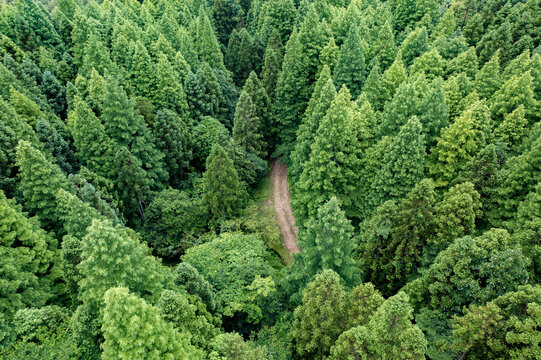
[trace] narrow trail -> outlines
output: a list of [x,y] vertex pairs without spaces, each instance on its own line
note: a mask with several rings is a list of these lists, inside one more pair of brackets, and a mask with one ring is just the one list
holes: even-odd
[[271,193],[272,203],[275,209],[278,219],[280,230],[286,249],[291,253],[298,253],[300,250],[296,242],[298,229],[295,225],[295,221],[292,213],[292,209],[290,203],[290,198],[288,180],[288,171],[287,164],[280,162],[278,157],[271,165]]

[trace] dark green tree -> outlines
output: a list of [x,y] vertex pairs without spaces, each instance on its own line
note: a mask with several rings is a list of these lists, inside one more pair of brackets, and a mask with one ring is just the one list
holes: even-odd
[[334,80],[338,89],[343,85],[347,86],[351,93],[353,98],[356,99],[361,92],[365,79],[365,58],[357,26],[353,25],[350,29],[346,38],[341,47],[340,52],[336,66],[334,69]]
[[[221,69],[225,69],[223,59],[223,55],[220,49],[219,43],[207,14],[202,6],[199,9],[198,17],[194,19],[190,27],[196,52],[200,61],[208,63],[211,68]],[[232,19],[227,19],[228,21]]]
[[265,154],[266,145],[263,136],[263,132],[262,119],[257,116],[256,107],[252,100],[251,96],[245,91],[242,91],[236,109],[232,134],[232,137],[235,142],[247,151],[255,154],[259,156],[264,156]]
[[370,205],[374,208],[388,200],[401,198],[406,194],[423,178],[424,172],[425,146],[424,136],[422,132],[422,126],[417,117],[414,116],[409,119],[407,123],[400,128],[400,131],[393,140],[383,158],[382,167],[377,173],[371,187],[370,200]]
[[210,153],[206,163],[206,170],[203,175],[202,196],[202,201],[213,222],[216,223],[221,220],[238,215],[244,204],[246,196],[244,186],[239,180],[238,175],[233,163],[229,158],[222,146],[215,144]]
[[184,120],[176,113],[168,109],[163,109],[158,111],[152,127],[153,136],[156,140],[156,146],[165,156],[164,161],[169,177],[168,183],[172,186],[179,186],[180,182],[186,178],[190,166],[189,164],[192,158],[192,141],[191,134],[185,120]]

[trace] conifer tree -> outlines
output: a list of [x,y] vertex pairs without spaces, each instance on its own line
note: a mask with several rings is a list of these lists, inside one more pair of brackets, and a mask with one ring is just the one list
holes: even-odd
[[225,70],[223,59],[223,55],[220,49],[220,46],[208,17],[203,7],[199,7],[198,17],[193,22],[190,30],[192,34],[196,51],[199,59],[199,61],[208,63],[211,68]]
[[105,305],[104,309],[102,330],[104,334],[104,338],[102,359],[144,359],[148,357],[167,359],[203,359],[203,354],[191,345],[188,334],[179,334],[171,324],[165,321],[161,316],[158,309],[136,296],[131,294],[127,288],[118,287],[109,289],[104,296]]
[[203,175],[202,198],[203,203],[214,222],[238,215],[244,203],[245,197],[245,192],[244,185],[239,180],[238,175],[233,163],[229,158],[222,146],[215,144],[206,162],[206,170]]
[[354,114],[349,92],[344,85],[331,104],[327,113],[321,121],[312,146],[310,156],[304,167],[299,182],[296,199],[294,199],[294,207],[298,223],[301,227],[305,220],[316,215],[318,208],[325,203],[333,196],[337,197],[340,201],[346,214],[353,210],[357,205],[351,196],[358,180],[357,172],[359,168],[360,147],[353,123]]
[[476,52],[474,47],[470,47],[468,50],[461,53],[456,57],[449,62],[448,67],[448,72],[454,75],[464,72],[471,80],[475,79],[478,72],[478,61]]
[[244,82],[252,71],[258,69],[260,61],[257,51],[255,42],[251,34],[243,27],[240,31],[234,29],[230,36],[226,55],[224,61],[228,69],[232,71],[234,83],[238,86],[242,86]]
[[537,107],[533,90],[534,88],[533,79],[529,70],[523,74],[512,76],[509,80],[505,82],[499,90],[495,92],[490,102],[491,104],[491,111],[497,123],[501,123],[505,115],[512,112],[521,105],[523,105],[525,114],[530,123],[535,122]]
[[156,146],[165,156],[164,160],[167,171],[169,175],[169,179],[168,183],[173,186],[178,186],[180,182],[186,178],[192,156],[192,143],[191,134],[185,121],[176,113],[167,109],[163,109],[158,111],[157,115],[152,127],[153,134],[156,140]]
[[508,144],[510,150],[514,152],[521,143],[524,137],[528,125],[528,121],[525,116],[526,115],[524,105],[521,104],[513,111],[504,115],[504,119],[494,131],[495,138]]
[[317,275],[313,281],[309,283],[303,293],[302,304],[295,309],[292,335],[295,341],[296,352],[301,356],[316,359],[323,359],[328,355],[330,349],[343,330],[345,313],[346,299],[346,294],[340,282],[340,276],[332,270],[328,269]]
[[354,358],[375,358],[388,360],[395,359],[416,359],[421,360],[425,358],[427,342],[420,328],[412,323],[413,315],[413,309],[408,302],[408,297],[403,291],[388,299],[380,306],[366,326],[359,326],[342,333],[331,350],[332,359],[342,360]]
[[146,47],[141,41],[137,41],[134,47],[135,51],[131,60],[132,64],[130,73],[131,81],[133,87],[134,95],[141,96],[151,99],[158,88],[157,79],[156,67],[149,54]]
[[434,175],[437,186],[445,186],[455,179],[465,167],[469,160],[490,141],[490,115],[487,107],[484,101],[478,101],[473,105],[450,125],[446,128],[442,130],[441,135],[436,146],[432,149],[431,160],[429,166],[430,173]]
[[337,87],[339,88],[343,85],[347,86],[355,100],[360,93],[364,84],[365,78],[365,59],[358,30],[356,25],[352,25],[344,42],[341,48],[337,63],[334,72],[334,79]]
[[207,62],[202,62],[195,74],[190,72],[187,76],[185,82],[185,90],[191,117],[197,124],[204,116],[209,116],[219,119],[223,111],[222,107],[225,100],[216,76]]
[[60,189],[68,190],[68,183],[65,175],[59,167],[55,164],[50,163],[41,152],[26,141],[20,141],[17,147],[17,166],[19,167],[20,187],[24,197],[26,206],[33,214],[37,215],[44,225],[52,229],[58,229],[58,220],[56,194]]
[[383,110],[386,103],[392,100],[398,88],[407,78],[407,73],[402,61],[401,51],[399,51],[394,62],[383,74],[378,76],[380,69],[379,65],[374,65],[365,85],[365,91],[375,111],[379,111]]
[[320,67],[318,70],[318,80],[324,66],[326,66],[330,69],[335,69],[336,64],[337,64],[340,53],[340,49],[335,43],[334,37],[330,37],[328,44],[321,50],[319,57],[320,63]]
[[164,54],[159,54],[156,67],[157,81],[157,90],[152,95],[153,101],[157,109],[168,109],[177,113],[181,118],[186,119],[189,115],[189,110],[185,92],[184,91],[182,83],[178,78],[183,78],[175,70]]
[[270,100],[267,93],[264,88],[256,73],[252,71],[245,83],[243,89],[250,97],[255,107],[255,112],[261,123],[261,133],[266,144],[264,156],[266,155],[266,151],[273,149],[275,133],[275,128],[272,117],[270,106]]
[[292,298],[298,297],[305,286],[319,271],[328,269],[335,270],[350,288],[358,281],[360,272],[353,258],[354,245],[353,234],[353,227],[341,209],[337,198],[333,197],[318,209],[317,217],[308,219],[299,234],[298,242],[303,251],[295,257],[295,263],[289,279],[292,290],[297,292]]
[[114,155],[116,150],[117,144],[106,135],[104,127],[87,104],[76,95],[74,99],[73,110],[69,113],[68,121],[73,138],[76,150],[76,155],[83,165],[102,176],[111,178],[114,172]]
[[57,200],[58,204],[57,211],[60,220],[61,220],[65,233],[70,236],[81,239],[86,235],[86,230],[91,224],[93,219],[105,220],[105,219],[98,211],[82,201],[74,195],[62,189],[57,192]]
[[405,65],[410,66],[413,62],[413,60],[422,54],[427,50],[427,35],[427,31],[425,27],[418,27],[413,31],[409,33],[403,42],[401,46],[402,57]]
[[274,98],[275,91],[282,66],[282,62],[283,56],[282,51],[282,45],[277,38],[277,42],[270,41],[265,51],[264,57],[264,61],[261,72],[261,80],[262,84],[266,91],[270,99]]
[[121,146],[125,146],[136,158],[140,160],[142,167],[147,173],[152,182],[150,186],[160,188],[162,183],[167,179],[167,174],[164,168],[163,159],[164,155],[156,148],[153,137],[142,116],[138,114],[134,107],[134,103],[129,99],[124,91],[116,82],[112,77],[106,77],[107,84],[103,95],[101,117],[107,135]]
[[449,108],[445,100],[445,95],[443,86],[443,82],[441,78],[436,78],[430,85],[428,92],[422,101],[419,106],[419,119],[423,127],[427,149],[429,149],[437,143],[437,138],[440,134],[441,129],[445,128],[448,124]]
[[377,37],[377,41],[371,48],[371,58],[373,59],[377,57],[380,64],[383,70],[386,70],[394,61],[396,57],[397,52],[397,48],[395,43],[395,39],[393,33],[392,27],[389,21],[387,21],[379,26]]
[[40,118],[36,124],[36,133],[40,141],[44,144],[44,148],[49,151],[57,163],[64,172],[69,173],[76,171],[78,165],[73,152],[66,140],[61,136],[55,128],[51,126],[47,120]]
[[2,258],[0,269],[2,276],[2,285],[0,289],[0,310],[3,315],[12,316],[19,309],[26,307],[42,307],[53,295],[51,279],[46,278],[51,266],[57,259],[47,234],[37,226],[35,222],[28,218],[14,201],[8,199],[0,189],[0,251]]
[[301,57],[297,59],[301,60],[302,73],[307,80],[308,87],[301,92],[301,98],[306,102],[309,98],[311,86],[317,79],[316,76],[320,63],[319,56],[323,48],[327,45],[330,35],[330,31],[326,22],[321,20],[317,10],[313,4],[308,3],[308,11],[301,24],[299,30],[299,40],[301,47]]
[[305,164],[308,160],[310,155],[310,147],[315,137],[321,121],[326,114],[332,102],[336,96],[336,91],[330,74],[330,70],[328,66],[324,66],[319,78],[314,86],[314,90],[312,96],[305,112],[304,117],[298,130],[295,148],[291,155],[291,165],[288,170],[288,175],[291,179],[291,184],[297,184]]
[[476,75],[474,84],[477,92],[482,98],[486,98],[488,99],[500,88],[502,84],[500,76],[500,51],[496,51],[491,57],[490,61],[486,62]]
[[255,154],[259,156],[263,156],[266,145],[262,135],[263,131],[262,121],[257,115],[255,106],[247,92],[243,91],[240,95],[235,114],[232,136],[234,141],[247,151]]
[[445,75],[445,70],[447,66],[447,63],[439,53],[437,49],[433,49],[426,52],[415,59],[410,69],[410,75],[413,75],[423,73],[430,80],[431,80],[437,77],[441,77]]
[[[87,234],[81,241],[81,261],[78,267],[83,277],[80,283],[79,299],[92,311],[99,310],[103,305],[103,296],[109,288],[119,286],[127,287],[133,292],[141,296],[152,295],[158,296],[164,287],[170,286],[172,279],[172,274],[161,266],[157,259],[148,254],[148,248],[139,242],[134,232],[122,227],[115,227],[108,221],[93,220],[91,225],[87,230]],[[117,261],[120,257],[124,261]]]
[[508,160],[505,166],[506,171],[504,180],[499,190],[499,195],[498,200],[500,207],[496,212],[499,218],[503,220],[515,217],[517,208],[527,195],[534,190],[539,181],[538,176],[540,169],[540,164],[538,160],[541,155],[541,139],[533,133],[533,141],[521,154]]
[[385,202],[387,200],[401,198],[406,194],[422,179],[424,172],[425,144],[424,136],[422,133],[422,126],[417,117],[414,116],[409,119],[407,123],[400,128],[400,131],[393,140],[383,158],[383,165],[377,174],[372,184],[372,189],[370,195],[370,205],[374,208]]
[[434,217],[436,201],[436,195],[433,182],[427,178],[418,183],[398,204],[387,202],[377,208],[371,218],[364,222],[359,249],[359,254],[366,279],[376,285],[385,294],[393,294],[417,274],[423,263],[423,256],[429,243],[435,234]]

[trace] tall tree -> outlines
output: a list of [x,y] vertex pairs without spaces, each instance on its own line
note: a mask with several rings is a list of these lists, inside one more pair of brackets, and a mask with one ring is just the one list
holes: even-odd
[[305,288],[303,295],[302,304],[295,309],[292,335],[295,341],[295,347],[298,354],[303,357],[307,357],[315,359],[323,359],[329,355],[330,349],[343,330],[345,313],[346,299],[346,294],[340,282],[340,278],[338,274],[332,270],[328,269],[317,275],[315,279]]
[[222,146],[215,144],[206,162],[206,170],[203,176],[202,198],[203,204],[206,208],[212,219],[215,223],[221,220],[238,215],[243,206],[246,195],[245,193],[244,184],[239,181],[238,175],[233,163],[229,158]]
[[424,172],[425,144],[424,136],[422,133],[422,126],[417,117],[414,116],[409,119],[407,123],[400,128],[400,131],[393,140],[383,158],[383,166],[378,172],[372,184],[372,189],[370,195],[370,205],[374,208],[388,200],[401,198],[406,194],[422,179]]
[[206,62],[213,68],[225,70],[223,59],[223,55],[220,49],[219,43],[209,19],[202,5],[199,9],[198,17],[193,21],[190,28],[193,38],[193,40],[198,57],[201,62]]
[[104,338],[102,359],[143,359],[149,357],[183,359],[202,359],[203,355],[201,351],[194,348],[190,343],[189,334],[181,334],[174,329],[172,325],[161,317],[158,309],[136,296],[131,294],[127,288],[118,287],[109,289],[104,296],[105,305],[104,309],[102,330],[104,334]]
[[254,71],[252,71],[245,83],[243,89],[250,96],[255,108],[256,113],[261,122],[262,135],[266,143],[266,151],[272,150],[275,142],[275,124],[274,124],[271,112],[271,103],[269,97],[257,75]]
[[312,146],[309,159],[306,163],[300,178],[294,206],[298,223],[301,227],[309,217],[315,216],[319,207],[325,203],[333,196],[337,197],[340,201],[346,214],[353,210],[357,205],[352,195],[358,180],[357,172],[359,168],[360,147],[353,122],[354,112],[348,89],[344,86],[331,104],[327,113],[321,121]]
[[352,286],[358,281],[360,273],[353,256],[354,247],[353,230],[351,223],[340,208],[339,200],[334,196],[318,209],[317,217],[307,220],[304,228],[300,231],[298,240],[302,251],[295,258],[295,263],[291,271],[290,282],[297,299],[307,283],[312,280],[314,276],[322,270],[330,269],[338,273],[348,286]]
[[393,359],[425,359],[425,354],[427,342],[420,328],[412,323],[413,315],[413,309],[408,302],[408,297],[403,291],[388,299],[380,306],[366,326],[359,326],[342,333],[331,350],[331,358],[342,360],[354,358],[375,358],[388,360]]
[[291,184],[296,185],[304,168],[305,163],[309,160],[311,146],[315,137],[321,121],[325,116],[332,102],[336,96],[336,90],[332,81],[329,66],[324,66],[319,78],[314,86],[314,90],[297,133],[297,138],[294,150],[291,155],[291,165],[288,170],[288,174],[291,178]]
[[68,190],[69,187],[66,176],[58,166],[49,162],[41,152],[26,141],[20,141],[17,147],[17,165],[19,168],[20,186],[25,200],[25,205],[33,214],[37,215],[44,225],[51,229],[58,229],[58,220],[56,194],[60,189]]
[[163,109],[158,111],[152,127],[153,134],[156,141],[156,146],[165,156],[164,161],[169,177],[168,183],[173,186],[178,186],[182,180],[186,178],[189,168],[189,164],[192,158],[192,141],[191,134],[185,120],[172,110],[167,109]]
[[365,79],[365,58],[358,29],[356,25],[352,25],[344,42],[342,45],[336,66],[334,69],[334,79],[337,87],[339,88],[343,85],[347,86],[351,93],[353,98],[356,99],[361,92]]
[[237,104],[232,135],[235,142],[248,151],[262,157],[265,155],[265,151],[266,145],[263,138],[263,131],[262,120],[257,116],[255,104],[254,104],[250,95],[246,91],[242,91]]

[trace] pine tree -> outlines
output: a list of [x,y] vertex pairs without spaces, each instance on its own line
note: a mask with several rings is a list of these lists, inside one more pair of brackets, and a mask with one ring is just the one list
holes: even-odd
[[189,115],[189,110],[185,92],[184,91],[182,83],[178,78],[182,78],[175,70],[164,54],[159,54],[156,67],[157,81],[157,90],[151,95],[155,106],[159,109],[168,109],[177,113],[181,118],[186,119]]
[[409,66],[413,63],[414,59],[424,53],[428,48],[427,42],[428,40],[427,29],[424,27],[420,27],[409,33],[403,42],[401,46],[402,57],[405,65]]
[[240,95],[235,114],[232,137],[235,142],[247,151],[255,154],[259,156],[263,156],[266,145],[264,142],[262,133],[263,128],[261,119],[257,115],[255,106],[247,92],[243,91]]
[[455,179],[465,167],[469,160],[490,141],[490,114],[484,101],[479,101],[474,104],[450,125],[446,128],[442,130],[441,135],[436,146],[433,148],[429,165],[429,172],[434,175],[437,186],[445,186]]
[[118,287],[109,289],[105,294],[104,299],[105,303],[102,330],[104,334],[104,338],[102,359],[144,359],[148,357],[167,359],[203,359],[203,354],[191,345],[188,334],[179,334],[169,322],[165,321],[161,316],[158,309],[136,296],[131,294],[127,288]]
[[222,107],[225,100],[221,90],[219,82],[211,68],[205,61],[197,69],[196,75],[190,72],[186,78],[184,86],[191,117],[196,123],[206,116],[210,116],[219,119],[223,111]]
[[70,113],[68,119],[68,123],[73,137],[76,150],[76,155],[83,166],[87,166],[91,170],[104,177],[113,177],[115,170],[114,165],[114,160],[117,144],[106,135],[104,127],[87,104],[76,95],[74,99],[73,109]]
[[261,123],[261,133],[266,144],[264,156],[268,150],[272,150],[274,145],[275,129],[271,113],[270,104],[270,100],[261,82],[258,78],[256,73],[252,71],[245,83],[243,89],[250,97],[255,107],[255,112]]
[[377,42],[372,46],[371,51],[371,58],[373,59],[377,57],[380,64],[383,70],[386,70],[394,61],[396,57],[397,53],[397,49],[393,33],[392,27],[389,21],[387,21],[379,26],[377,37]]
[[165,157],[164,159],[166,168],[169,175],[169,179],[168,183],[173,186],[178,186],[182,180],[186,178],[189,168],[189,164],[192,158],[192,143],[191,134],[185,121],[174,112],[167,109],[163,109],[158,111],[157,115],[152,127],[153,134],[156,140],[157,149],[164,153]]
[[51,267],[57,259],[48,235],[23,213],[20,207],[13,201],[8,199],[0,189],[0,240],[0,251],[2,258],[0,269],[2,276],[2,285],[0,289],[0,310],[4,316],[13,316],[18,309],[26,307],[41,307],[54,295],[51,287],[52,283],[47,276]]
[[384,108],[387,102],[391,101],[400,85],[407,79],[407,73],[402,61],[401,51],[399,51],[393,64],[381,75],[378,74],[381,68],[377,64],[373,67],[365,85],[365,91],[375,111],[382,111]]
[[266,91],[270,99],[274,98],[275,91],[280,73],[282,65],[283,54],[282,53],[282,45],[277,38],[277,42],[270,41],[265,51],[264,58],[264,63],[261,72],[261,80],[262,84]]
[[26,206],[32,213],[37,215],[44,225],[52,229],[58,229],[58,220],[56,194],[60,189],[68,190],[68,183],[65,175],[59,167],[55,164],[50,163],[41,152],[26,141],[20,141],[17,147],[17,166],[19,167],[20,187],[24,197]]
[[441,78],[436,78],[430,85],[428,92],[422,101],[419,106],[419,119],[423,127],[427,149],[431,149],[437,142],[437,138],[440,134],[441,129],[445,128],[448,124],[449,108],[445,100],[445,95],[443,86],[443,82]]
[[535,122],[537,107],[533,90],[534,88],[533,79],[529,70],[523,74],[512,76],[509,80],[505,82],[499,90],[495,92],[491,100],[491,112],[497,124],[501,123],[505,115],[512,112],[521,105],[523,105],[525,114],[530,123]]
[[40,118],[36,124],[36,133],[40,141],[44,144],[44,148],[51,153],[56,162],[64,172],[69,173],[76,171],[78,165],[73,152],[66,140],[58,133],[55,128],[51,126],[47,120]]
[[258,68],[261,61],[258,55],[255,42],[251,34],[243,27],[240,31],[234,29],[229,40],[228,46],[225,58],[225,63],[228,69],[232,71],[233,75],[233,81],[237,86],[241,86],[248,77],[250,73]]
[[131,60],[132,64],[130,74],[131,82],[133,89],[135,95],[145,97],[149,99],[152,99],[157,89],[158,89],[156,67],[149,54],[146,47],[141,41],[137,41],[134,46],[135,51]]
[[217,0],[212,5],[212,11],[213,21],[216,31],[216,36],[221,44],[226,45],[228,42],[232,33],[242,19],[244,14],[238,0]]
[[370,205],[374,208],[385,202],[387,200],[401,198],[406,194],[422,179],[424,172],[425,144],[424,136],[422,133],[422,126],[417,117],[414,116],[409,119],[407,123],[400,128],[400,131],[393,140],[383,159],[383,165],[377,174],[372,184],[372,188],[370,196]]
[[468,50],[461,53],[456,57],[449,62],[447,71],[454,75],[464,72],[470,79],[474,80],[478,72],[478,61],[476,52],[474,47],[470,47]]
[[486,98],[488,99],[500,88],[502,84],[500,76],[500,51],[496,51],[489,61],[482,67],[476,75],[475,80],[475,88],[477,92],[482,98]]
[[297,298],[306,285],[316,274],[323,270],[330,269],[336,272],[345,281],[346,285],[351,287],[358,281],[360,273],[353,256],[355,246],[353,238],[353,227],[341,209],[338,199],[333,197],[318,209],[317,217],[308,219],[299,234],[298,242],[303,251],[295,257],[295,264],[292,269],[289,281],[293,291],[298,292],[291,297]]
[[365,79],[365,59],[357,26],[353,25],[350,29],[346,38],[341,48],[337,63],[334,72],[334,79],[337,87],[339,88],[346,84],[355,100],[361,92]]
[[63,228],[66,234],[81,240],[86,234],[86,230],[91,224],[93,219],[105,220],[105,218],[96,210],[82,201],[74,195],[62,189],[56,194],[58,203],[57,210],[58,216],[62,223]]
[[325,270],[316,276],[314,280],[305,288],[303,295],[302,304],[295,309],[292,335],[295,341],[295,348],[299,356],[315,359],[323,359],[328,355],[331,347],[344,329],[343,320],[345,316],[346,294],[340,282],[340,276],[332,270]]
[[393,294],[410,280],[416,276],[422,265],[423,256],[429,243],[435,234],[434,217],[436,201],[436,195],[433,182],[427,178],[418,183],[398,204],[387,202],[377,208],[371,218],[364,223],[359,248],[359,253],[366,279],[376,285],[385,294]]
[[412,323],[413,315],[413,309],[408,302],[408,297],[403,291],[386,300],[377,310],[367,325],[353,328],[343,333],[332,348],[331,353],[332,358],[338,360],[354,358],[375,358],[387,360],[394,359],[424,359],[427,346],[427,342],[420,328]]
[[325,203],[333,196],[337,197],[340,201],[346,214],[355,209],[357,205],[351,196],[358,180],[357,172],[359,168],[360,145],[357,140],[357,135],[353,126],[353,118],[354,114],[349,92],[346,87],[342,88],[331,104],[327,113],[321,121],[312,146],[310,156],[305,165],[299,181],[296,198],[294,202],[295,213],[299,225],[302,226],[309,217],[315,216],[319,207]]
[[512,152],[521,144],[525,134],[528,123],[528,121],[525,116],[526,115],[524,105],[520,104],[513,112],[505,114],[502,122],[494,131],[495,138],[507,144]]
[[540,170],[540,164],[538,160],[541,155],[541,139],[533,133],[533,141],[521,154],[510,159],[506,163],[505,167],[506,171],[504,180],[499,190],[499,194],[498,201],[501,207],[496,212],[499,218],[503,220],[512,218],[516,216],[516,209],[529,193],[533,191],[539,181],[538,175]]
[[[119,286],[127,287],[133,292],[141,296],[158,296],[164,287],[170,286],[172,279],[172,274],[166,269],[162,268],[157,259],[148,254],[148,248],[139,242],[134,232],[128,229],[120,227],[115,227],[108,221],[93,220],[91,225],[87,230],[87,234],[81,241],[81,261],[78,268],[83,277],[80,283],[79,299],[92,311],[99,310],[103,305],[103,296],[109,288]],[[124,261],[118,261],[121,257]]]
[[220,49],[220,46],[208,17],[203,7],[199,7],[199,12],[198,16],[191,25],[191,30],[195,47],[198,57],[201,62],[207,62],[210,66],[212,68],[225,70],[223,59],[223,55]]
[[320,67],[318,70],[318,80],[324,66],[326,66],[330,69],[335,69],[336,64],[337,64],[340,53],[340,49],[335,43],[334,37],[330,37],[328,44],[321,50],[319,57],[320,63]]
[[238,175],[233,163],[229,158],[226,152],[219,144],[215,144],[206,162],[206,170],[203,175],[202,196],[203,205],[205,206],[213,221],[216,222],[225,218],[229,218],[238,215],[244,203],[245,197],[244,185],[239,180]]
[[154,139],[142,116],[138,114],[134,107],[134,103],[129,99],[124,91],[116,82],[112,77],[106,77],[107,83],[102,99],[102,109],[100,118],[104,125],[106,134],[121,146],[125,146],[136,158],[140,160],[142,167],[148,174],[148,176],[152,182],[151,187],[160,188],[162,184],[167,178],[167,174],[164,168],[163,157],[165,156],[156,148]]
[[442,57],[439,53],[437,49],[433,49],[426,52],[414,60],[412,65],[410,69],[410,75],[424,73],[427,79],[431,80],[435,78],[444,76],[447,63]]
[[309,160],[310,152],[310,147],[315,137],[321,121],[325,116],[332,102],[336,96],[336,91],[330,74],[330,70],[328,66],[324,66],[319,78],[314,86],[314,90],[311,98],[309,102],[297,134],[297,138],[294,150],[291,155],[291,165],[288,170],[288,175],[291,179],[291,183],[296,185],[304,168],[305,163]]

